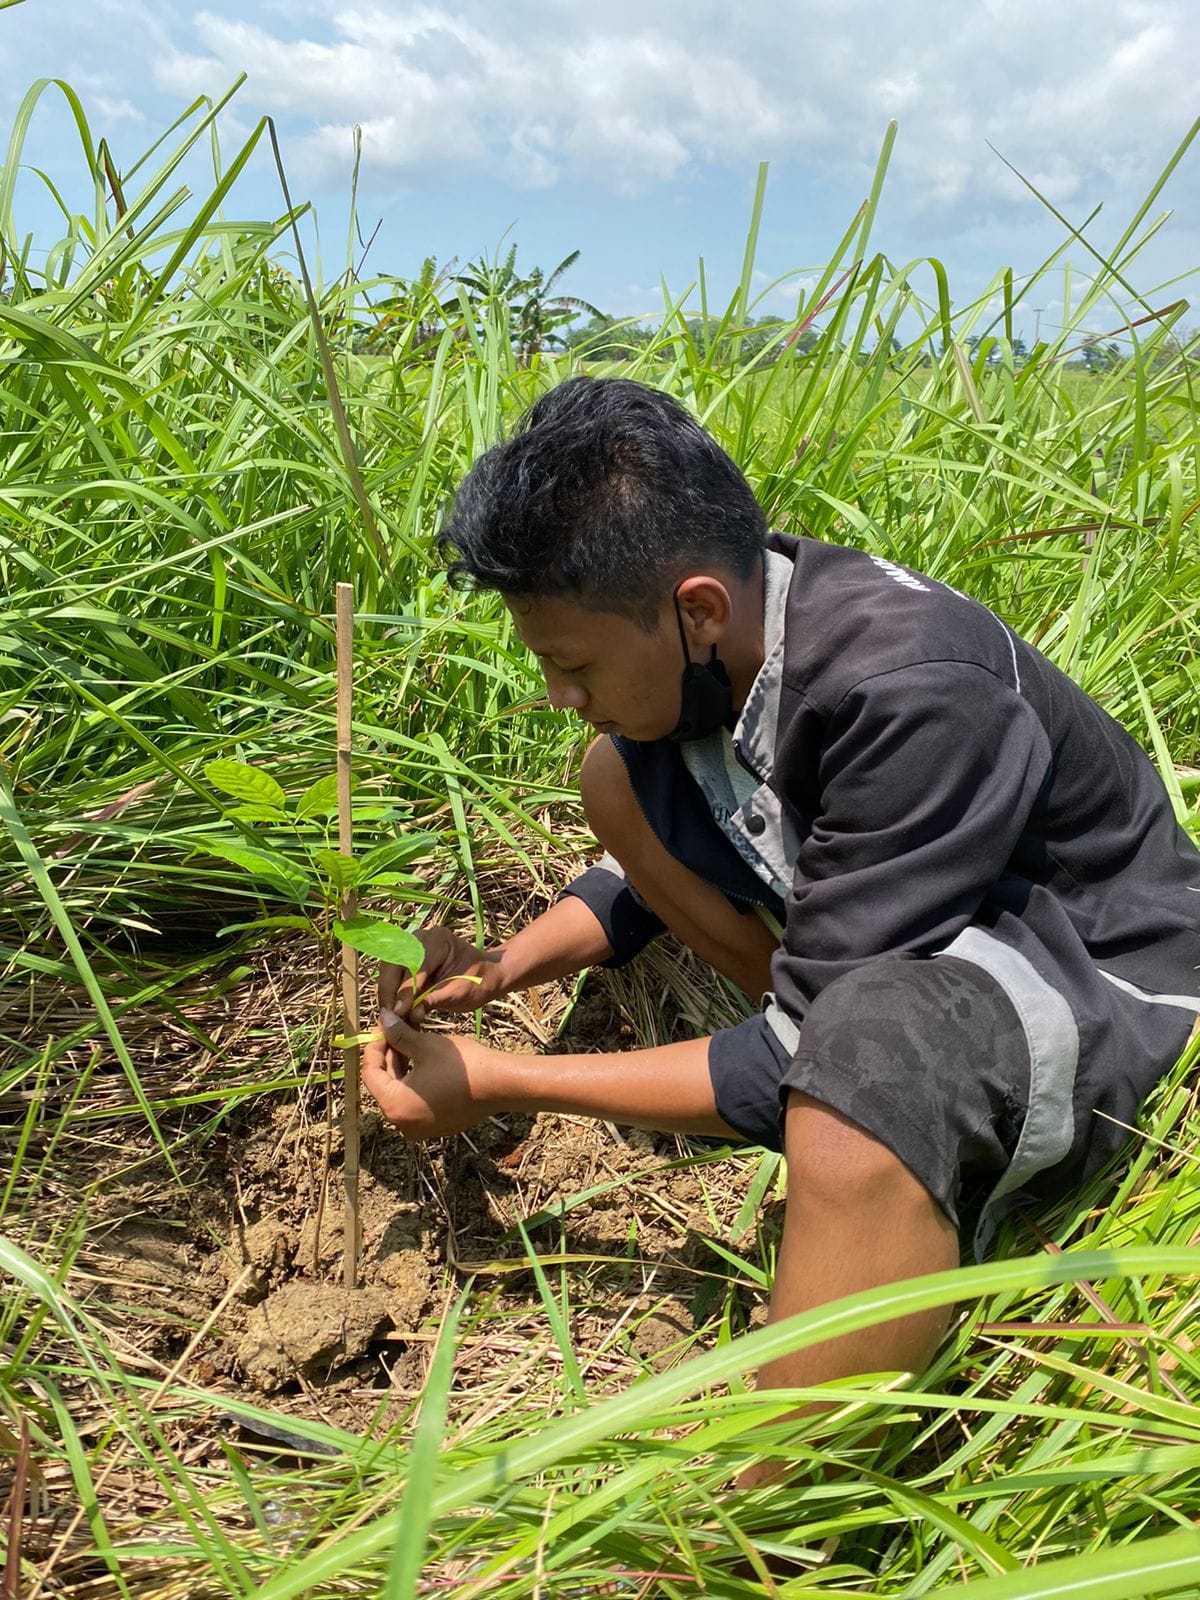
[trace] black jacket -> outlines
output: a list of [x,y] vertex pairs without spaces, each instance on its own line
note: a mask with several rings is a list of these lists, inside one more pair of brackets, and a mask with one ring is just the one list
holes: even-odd
[[[741,834],[737,850],[714,820],[675,743],[615,740],[648,821],[671,852],[739,903],[764,905],[781,915],[784,931],[763,1013],[723,1037],[722,1048],[764,1049],[766,1029],[790,1043],[814,997],[843,972],[887,954],[921,958],[944,952],[970,929],[1014,950],[1081,1014],[1109,984],[1146,1001],[1200,1011],[1200,854],[1176,822],[1162,781],[1139,745],[1080,688],[986,608],[945,585],[859,550],[772,534],[768,549],[792,562],[778,650],[765,663],[735,732],[737,754],[761,785],[732,821]],[[601,917],[619,964],[661,927],[611,867],[593,868],[571,886]],[[748,863],[742,844],[757,845],[766,836],[786,855],[787,891],[782,904]]]

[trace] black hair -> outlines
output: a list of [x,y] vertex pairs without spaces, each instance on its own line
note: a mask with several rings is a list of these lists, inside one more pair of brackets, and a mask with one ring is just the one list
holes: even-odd
[[723,569],[744,580],[752,574],[766,539],[766,520],[742,472],[681,404],[660,390],[625,379],[597,379],[570,377],[538,400],[524,417],[514,435],[482,455],[460,486],[439,543],[453,580],[522,597],[562,596],[589,609],[616,612],[652,629],[665,596],[688,570]]

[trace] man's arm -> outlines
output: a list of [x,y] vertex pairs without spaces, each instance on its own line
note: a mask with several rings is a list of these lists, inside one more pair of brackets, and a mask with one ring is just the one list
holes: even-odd
[[597,917],[583,900],[573,895],[566,895],[500,947],[498,963],[503,993],[561,979],[609,959],[613,950]]
[[591,1116],[655,1130],[710,1134],[738,1140],[740,1136],[718,1116],[709,1071],[707,1038],[639,1051],[608,1054],[545,1056],[517,1055],[493,1050],[465,1036],[420,1032],[391,1012],[384,1017],[386,1040],[365,1047],[361,1076],[389,1122],[407,1138],[418,1141],[462,1131],[499,1112],[534,1113],[544,1111]]

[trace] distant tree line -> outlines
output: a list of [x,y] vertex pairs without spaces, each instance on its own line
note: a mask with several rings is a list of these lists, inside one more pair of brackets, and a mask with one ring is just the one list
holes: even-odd
[[[368,316],[358,321],[355,343],[363,352],[389,352],[408,360],[432,359],[448,327],[464,349],[470,345],[469,327],[482,332],[490,318],[498,318],[523,365],[547,349],[569,350],[583,360],[634,361],[665,336],[662,327],[646,327],[639,318],[614,318],[583,298],[562,292],[561,281],[579,259],[580,251],[571,251],[552,271],[519,269],[515,244],[504,255],[439,266],[435,257],[427,257],[415,279],[381,278]],[[727,318],[691,316],[669,332],[674,339],[684,334],[706,358],[718,342],[744,362],[810,353],[821,337],[811,326],[797,334],[794,321],[762,314],[733,327]],[[971,333],[962,341],[972,361],[995,367],[1009,357],[1017,367],[1046,355],[1044,342],[1032,351],[1021,334],[1006,342],[993,334]],[[1115,339],[1085,335],[1061,359],[1068,368],[1099,374],[1117,369],[1127,358],[1128,350]],[[1154,365],[1200,361],[1200,329],[1170,332],[1157,346]],[[892,356],[903,356],[906,365],[931,363],[933,350],[902,349],[900,338],[883,336]]]
[[[571,350],[585,360],[634,360],[662,336],[661,331],[646,327],[637,319],[612,317],[581,297],[562,293],[561,279],[577,262],[580,252],[572,251],[551,271],[518,269],[516,245],[502,257],[480,257],[460,269],[456,260],[441,266],[433,256],[426,258],[417,277],[379,279],[368,317],[359,321],[355,347],[367,353],[387,351],[407,359],[431,358],[447,328],[455,329],[465,345],[467,322],[482,328],[490,314],[500,313],[520,360],[527,364],[538,354],[549,349]],[[807,353],[817,343],[818,333],[810,327],[796,336],[793,324],[765,314],[734,328],[714,317],[686,318],[685,331],[704,355],[718,339],[737,342],[741,360],[751,360],[773,351]]]
[[[690,317],[683,323],[688,336],[702,354],[707,354],[719,338],[729,345],[736,339],[742,361],[748,361],[773,350],[780,357],[790,349],[804,355],[816,345],[819,334],[810,327],[794,337],[794,326],[776,316],[763,315],[733,327],[714,317]],[[595,313],[589,320],[571,329],[563,341],[566,348],[588,357],[607,360],[634,359],[662,336],[658,330],[642,326],[636,319],[621,319]]]
[[[1130,351],[1115,339],[1080,334],[1062,362],[1067,369],[1097,374],[1115,370],[1129,358]],[[1158,345],[1151,364],[1158,367],[1182,361],[1200,364],[1200,329],[1183,330],[1169,333]],[[1000,364],[1007,342],[994,337],[971,334],[963,341],[973,361],[982,353],[985,365],[991,366]],[[1023,366],[1033,354],[1023,338],[1017,334],[1011,341],[1012,360],[1016,366]]]
[[381,351],[403,345],[410,356],[437,344],[446,327],[462,328],[465,317],[485,321],[490,311],[501,310],[519,357],[526,363],[543,350],[564,345],[561,329],[582,313],[597,318],[603,314],[589,301],[560,292],[559,281],[578,259],[579,251],[570,252],[549,274],[536,266],[527,273],[518,272],[516,244],[502,257],[478,259],[457,270],[457,261],[439,267],[435,257],[427,257],[417,278],[384,280],[391,291],[373,302],[374,321],[360,331],[359,349]]

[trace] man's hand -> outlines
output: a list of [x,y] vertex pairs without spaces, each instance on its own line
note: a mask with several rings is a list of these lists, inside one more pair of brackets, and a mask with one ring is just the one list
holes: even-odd
[[[428,1008],[450,1011],[466,1011],[478,1009],[501,995],[500,951],[481,951],[445,927],[435,927],[418,934],[426,953],[421,968],[413,978],[405,968],[385,963],[380,966],[379,997],[381,1009],[420,1022]],[[414,996],[423,997],[414,1009]]]
[[473,1127],[502,1107],[494,1100],[492,1084],[500,1054],[463,1036],[419,1032],[391,1011],[382,1018],[386,1036],[363,1047],[361,1079],[378,1103],[386,1120],[408,1140],[419,1141],[451,1135]]

